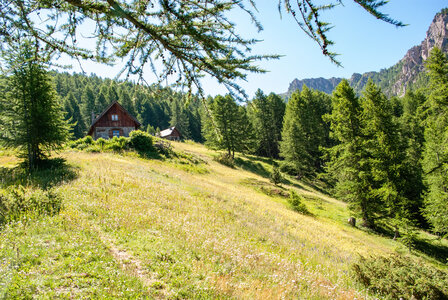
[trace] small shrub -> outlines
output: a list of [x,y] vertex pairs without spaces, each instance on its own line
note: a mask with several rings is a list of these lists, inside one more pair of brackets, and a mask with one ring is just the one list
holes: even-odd
[[294,176],[297,174],[296,166],[290,162],[282,161],[280,165],[280,171],[286,174],[288,174]]
[[221,164],[222,164],[231,168],[235,168],[235,163],[233,157],[227,153],[223,153],[213,159]]
[[448,275],[434,267],[419,261],[406,257],[398,255],[393,255],[388,257],[373,257],[365,258],[361,256],[358,261],[351,266],[352,271],[356,280],[367,288],[387,299],[397,299],[401,298],[408,299],[448,299]]
[[88,146],[88,145],[84,143],[81,143],[77,145],[76,148],[76,149],[81,150],[83,150],[87,148]]
[[403,229],[401,232],[401,236],[399,239],[409,250],[410,252],[416,246],[418,239],[418,234],[417,229],[410,221],[404,220],[402,223]]
[[292,189],[290,192],[290,196],[288,200],[289,204],[290,204],[292,209],[297,212],[304,214],[310,214],[309,210],[307,208],[303,202],[303,198],[294,191]]
[[85,152],[90,153],[98,153],[102,151],[102,149],[99,145],[95,144],[93,145],[92,145],[84,149]]
[[95,143],[92,137],[88,135],[89,136],[72,141],[69,143],[69,147],[74,148],[81,150],[82,150]]
[[87,144],[88,145],[92,145],[94,142],[93,138],[89,135],[85,136],[85,137],[81,139],[83,143]]
[[276,185],[278,185],[282,182],[283,178],[283,177],[278,167],[275,166],[273,169],[273,170],[270,175],[270,181]]
[[137,152],[144,153],[148,152],[153,151],[153,140],[151,135],[145,132],[139,130],[133,131],[131,131],[129,141],[129,146],[137,151]]
[[113,137],[113,138],[107,141],[105,149],[107,150],[111,150],[115,152],[121,152],[127,149],[128,147],[128,139],[124,137]]
[[40,215],[54,215],[59,213],[62,208],[62,200],[56,193],[51,190],[44,191],[42,190],[35,190],[27,189],[22,186],[18,186],[18,187],[0,191],[0,225],[11,222],[20,220],[24,217],[36,217]]
[[175,153],[170,142],[166,140],[158,138],[156,138],[155,141],[154,147],[157,151],[159,153],[166,156],[167,157],[171,157],[175,156]]
[[106,142],[107,141],[103,138],[98,138],[95,143],[99,146],[101,150],[103,150],[105,146]]

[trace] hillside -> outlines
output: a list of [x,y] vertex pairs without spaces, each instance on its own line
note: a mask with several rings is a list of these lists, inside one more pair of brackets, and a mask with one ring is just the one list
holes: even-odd
[[[424,70],[424,61],[428,56],[431,49],[436,46],[440,48],[446,53],[448,52],[448,11],[445,9],[435,16],[427,31],[426,36],[420,45],[415,46],[408,50],[405,56],[395,65],[381,70],[377,72],[368,72],[363,74],[355,73],[348,79],[351,85],[359,95],[370,77],[389,96],[403,96],[405,92],[411,88],[419,88],[424,86],[427,82],[426,76]],[[343,78],[332,78],[328,79],[321,78],[301,79],[303,80],[295,79],[290,83],[287,93],[288,97],[294,90],[301,89],[304,84],[310,87],[330,94],[333,90]]]
[[[368,291],[354,281],[350,266],[357,260],[358,255],[385,255],[398,252],[410,258],[420,256],[433,263],[437,261],[419,252],[410,253],[401,243],[351,227],[346,223],[349,213],[346,205],[320,192],[318,182],[304,183],[288,177],[281,188],[273,186],[267,178],[271,167],[268,160],[251,156],[238,156],[236,169],[226,167],[214,161],[215,153],[198,144],[184,143],[173,143],[174,149],[187,159],[143,159],[134,154],[91,153],[67,151],[60,154],[69,164],[62,171],[54,170],[37,178],[26,179],[28,188],[35,191],[53,186],[54,194],[62,196],[63,208],[58,215],[27,219],[7,225],[0,233],[0,297],[15,298],[168,298],[173,299],[208,298],[271,299],[304,297],[310,299],[341,299],[368,298]],[[2,187],[7,188],[20,182],[20,174],[12,168],[17,162],[10,152],[0,152],[0,168],[2,175]],[[311,215],[303,215],[291,210],[284,195],[289,188],[303,196]],[[439,247],[445,250],[448,246],[447,241],[442,240]]]

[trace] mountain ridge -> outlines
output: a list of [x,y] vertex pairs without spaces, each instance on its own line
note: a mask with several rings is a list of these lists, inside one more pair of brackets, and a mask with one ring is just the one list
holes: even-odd
[[[376,84],[380,86],[386,95],[391,96],[403,96],[409,89],[423,87],[427,83],[426,75],[424,71],[424,62],[427,58],[432,48],[436,46],[442,49],[446,53],[448,53],[448,7],[436,14],[427,31],[425,39],[419,44],[409,49],[401,60],[391,67],[375,71],[363,73],[355,73],[348,79],[350,84],[359,95],[370,77]],[[330,94],[343,78],[332,77],[328,79],[320,77],[318,78],[294,79],[290,84],[288,90],[284,95],[288,97],[296,90],[301,90],[304,85]]]

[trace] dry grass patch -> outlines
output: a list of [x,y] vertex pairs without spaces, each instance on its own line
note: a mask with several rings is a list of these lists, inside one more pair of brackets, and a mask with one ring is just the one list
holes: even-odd
[[[56,190],[64,196],[64,210],[59,217],[61,221],[51,226],[54,237],[63,236],[61,241],[82,232],[84,247],[88,249],[95,247],[109,265],[111,272],[103,274],[87,272],[80,266],[87,260],[71,248],[65,249],[61,243],[59,251],[72,252],[81,259],[79,263],[60,270],[79,274],[95,274],[101,278],[121,278],[119,288],[133,290],[127,296],[137,295],[155,298],[208,298],[274,299],[305,297],[309,299],[349,299],[365,297],[366,293],[358,284],[354,283],[349,271],[358,254],[366,255],[374,252],[383,255],[390,253],[398,246],[396,242],[349,227],[345,222],[348,212],[345,204],[313,190],[311,186],[296,181],[284,186],[285,191],[292,189],[301,195],[314,216],[304,216],[289,209],[286,198],[260,192],[258,186],[272,186],[265,177],[246,169],[231,169],[213,161],[213,153],[202,146],[190,143],[173,143],[174,149],[199,159],[206,172],[197,172],[181,166],[174,161],[149,160],[127,155],[68,152],[63,155],[68,162],[80,166],[77,179],[58,186]],[[14,247],[8,239],[12,233],[7,233],[0,241],[3,249]],[[95,298],[97,291],[87,289],[73,294]],[[34,267],[35,276],[43,276],[45,282],[52,282],[45,272]],[[66,285],[57,284],[60,293],[68,293]],[[267,168],[265,161],[260,163],[263,168]],[[61,277],[52,277],[59,282]],[[46,247],[41,245],[39,252]],[[50,295],[46,292],[38,295]],[[100,262],[95,267],[101,268]]]

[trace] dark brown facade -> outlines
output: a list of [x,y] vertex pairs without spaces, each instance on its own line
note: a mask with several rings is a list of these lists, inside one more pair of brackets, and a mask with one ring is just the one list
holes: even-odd
[[128,137],[130,132],[139,128],[141,124],[132,116],[117,102],[113,102],[109,107],[104,110],[102,114],[101,114],[93,121],[88,133],[94,139],[102,138],[109,139],[115,136],[119,137],[123,136]]

